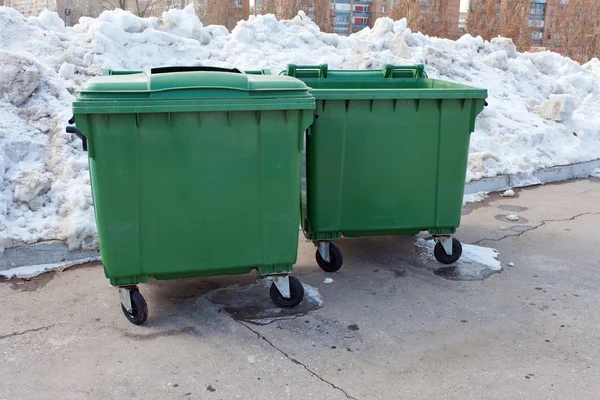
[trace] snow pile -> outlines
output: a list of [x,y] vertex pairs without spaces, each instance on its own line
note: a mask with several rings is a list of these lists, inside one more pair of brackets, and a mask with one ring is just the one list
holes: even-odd
[[467,181],[504,173],[530,173],[541,168],[596,159],[600,152],[600,62],[596,59],[582,66],[571,60],[550,52],[519,54],[510,39],[496,38],[491,43],[466,35],[456,41],[428,37],[411,31],[404,20],[379,19],[374,26],[347,37],[324,33],[303,13],[288,21],[277,21],[272,14],[241,21],[230,34],[224,27],[201,25],[191,6],[181,11],[170,10],[158,18],[142,19],[120,10],[103,13],[98,19],[82,18],[77,26],[66,28],[56,13],[45,11],[38,17],[25,18],[13,9],[0,7],[0,66],[3,70],[0,82],[0,248],[52,239],[67,240],[71,248],[95,248],[97,244],[86,157],[80,142],[64,132],[65,123],[70,117],[74,91],[91,76],[99,74],[102,68],[139,69],[170,65],[206,65],[282,71],[288,63],[305,64],[328,63],[331,69],[379,69],[388,64],[425,64],[429,76],[489,89],[489,105],[478,118],[471,143]]

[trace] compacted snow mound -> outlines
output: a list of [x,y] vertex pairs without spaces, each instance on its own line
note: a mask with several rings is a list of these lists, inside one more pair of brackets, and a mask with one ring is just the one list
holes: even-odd
[[0,249],[49,239],[66,240],[72,249],[97,247],[94,219],[86,156],[79,141],[64,131],[76,89],[103,68],[144,70],[152,67],[172,65],[204,65],[270,70],[278,74],[288,63],[313,64],[327,63],[331,69],[382,69],[387,63],[400,65],[423,63],[429,76],[489,89],[488,105],[478,118],[471,142],[467,181],[507,173],[520,173],[524,176],[540,168],[596,159],[600,152],[600,62],[596,59],[582,65],[552,52],[519,54],[510,39],[496,38],[489,42],[467,34],[456,41],[428,37],[410,30],[405,20],[379,19],[371,30],[367,28],[348,37],[323,32],[302,12],[290,21],[277,21],[273,15],[258,16],[241,22],[230,32],[219,26],[203,26],[190,6],[183,10],[169,10],[160,18],[140,18],[121,10],[104,12],[98,19],[82,18],[75,27],[66,27],[56,13],[45,11],[38,17],[25,18],[12,8],[0,7],[0,122]]

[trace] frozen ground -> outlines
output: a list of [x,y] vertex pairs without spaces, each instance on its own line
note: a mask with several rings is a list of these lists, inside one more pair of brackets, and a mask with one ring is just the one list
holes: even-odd
[[478,118],[471,142],[467,181],[504,173],[524,173],[525,182],[529,173],[540,168],[595,159],[600,153],[600,61],[594,60],[584,66],[554,53],[519,54],[510,40],[497,38],[490,43],[467,35],[456,41],[432,38],[410,31],[405,20],[380,19],[373,29],[366,29],[349,37],[323,33],[302,13],[291,21],[277,21],[271,14],[240,22],[232,32],[218,26],[203,27],[190,8],[181,11],[171,10],[160,18],[141,19],[122,11],[106,12],[96,19],[82,18],[76,27],[66,28],[56,14],[44,11],[38,18],[25,18],[13,9],[0,7],[0,120],[0,249],[52,239],[66,241],[72,249],[97,248],[93,209],[85,154],[79,141],[63,132],[76,89],[90,77],[100,73],[101,68],[140,69],[173,64],[231,66],[247,69],[267,68],[279,73],[288,63],[307,64],[329,63],[330,68],[381,68],[387,64],[424,63],[429,76],[489,89],[489,105]]

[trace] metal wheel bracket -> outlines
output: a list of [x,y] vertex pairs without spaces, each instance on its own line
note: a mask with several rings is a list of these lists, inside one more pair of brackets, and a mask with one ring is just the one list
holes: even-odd
[[452,256],[453,254],[453,238],[450,236],[436,236],[434,239],[442,244],[444,250],[448,256]]
[[318,242],[318,249],[319,253],[324,261],[328,263],[331,261],[330,258],[330,243],[328,242]]
[[272,276],[273,282],[276,286],[279,291],[284,298],[290,298],[290,291],[289,276],[287,275],[275,275],[277,276]]
[[131,313],[133,312],[131,300],[131,289],[123,287],[119,287],[119,291],[121,303],[126,310],[127,312]]

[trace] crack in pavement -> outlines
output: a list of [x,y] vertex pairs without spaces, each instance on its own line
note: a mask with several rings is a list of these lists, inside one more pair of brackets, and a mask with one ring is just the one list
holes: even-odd
[[30,329],[20,332],[14,332],[10,334],[6,335],[2,335],[1,334],[0,339],[5,339],[10,337],[19,336],[27,333],[40,331],[43,330],[47,330],[59,324],[51,324],[53,325],[43,326],[38,328]]
[[268,343],[268,344],[287,358],[292,362],[296,364],[300,365],[308,372],[323,382],[329,385],[333,388],[342,392],[348,399],[357,400],[355,397],[349,395],[345,390],[326,380],[313,371],[309,368],[303,363],[287,354],[287,353],[280,349],[276,346],[264,336],[246,324],[240,321],[233,319],[242,325],[255,334],[261,339]]
[[511,237],[518,237],[525,233],[530,232],[539,228],[545,225],[550,222],[561,222],[572,221],[580,217],[587,215],[600,215],[600,212],[586,212],[584,213],[578,214],[572,217],[564,219],[556,219],[542,220],[541,223],[535,226],[530,229],[514,234],[505,235],[499,238],[482,238],[472,243],[475,245],[477,245],[484,241],[492,241],[497,242],[505,239]]

